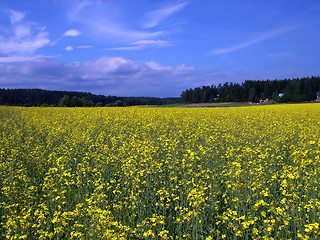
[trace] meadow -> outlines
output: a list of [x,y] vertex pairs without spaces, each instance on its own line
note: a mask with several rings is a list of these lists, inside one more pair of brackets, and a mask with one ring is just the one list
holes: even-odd
[[218,239],[316,239],[320,237],[320,197],[319,193],[320,159],[320,104],[292,104],[231,108],[44,108],[0,107],[0,239]]

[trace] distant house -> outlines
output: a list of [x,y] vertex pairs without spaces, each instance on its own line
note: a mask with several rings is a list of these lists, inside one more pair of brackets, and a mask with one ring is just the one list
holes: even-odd
[[314,101],[320,101],[320,94],[319,90],[316,94],[316,100]]
[[269,98],[264,99],[266,98],[260,98],[259,101],[259,103],[269,102]]
[[280,98],[284,96],[284,93],[279,93],[278,97]]

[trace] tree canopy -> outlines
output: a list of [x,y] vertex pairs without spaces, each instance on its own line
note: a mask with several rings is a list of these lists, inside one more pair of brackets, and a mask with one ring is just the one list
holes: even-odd
[[144,105],[161,105],[175,103],[179,103],[179,98],[166,98],[144,97],[124,97],[96,95],[90,93],[84,92],[62,91],[51,91],[39,89],[0,89],[0,105],[21,106],[49,106],[72,107],[80,107],[103,106],[121,106]]
[[247,80],[243,83],[229,83],[227,82],[223,84],[208,86],[197,87],[193,89],[189,89],[182,92],[181,97],[181,102],[186,103],[197,103],[220,102],[246,102],[248,101],[257,102],[262,99],[272,99],[278,102],[296,102],[311,101],[316,99],[316,94],[320,89],[320,76],[314,77],[312,77],[277,80],[268,80],[264,81],[260,80]]

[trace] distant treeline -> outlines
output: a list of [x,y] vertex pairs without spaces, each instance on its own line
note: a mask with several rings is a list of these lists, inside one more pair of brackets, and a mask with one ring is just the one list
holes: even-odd
[[89,93],[84,92],[62,91],[53,91],[37,89],[0,89],[0,105],[19,106],[50,106],[73,107],[78,107],[107,106],[121,106],[144,105],[159,105],[170,104],[179,102],[179,98],[166,98],[144,97],[124,97],[110,96],[96,95]]
[[181,95],[181,101],[184,103],[196,103],[219,102],[245,102],[249,101],[256,102],[266,99],[272,99],[277,102],[296,102],[311,101],[316,99],[316,95],[320,88],[320,78],[318,75],[317,77],[313,77],[278,80],[268,80],[264,81],[260,80],[248,80],[241,84],[235,83],[228,83],[220,84],[217,86],[205,86],[183,91]]

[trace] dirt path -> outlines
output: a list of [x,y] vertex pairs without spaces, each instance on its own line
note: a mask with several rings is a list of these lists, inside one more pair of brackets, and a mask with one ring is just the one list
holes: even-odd
[[187,104],[180,106],[182,107],[209,107],[222,106],[229,105],[232,103],[230,102],[225,102],[221,103],[203,103]]

